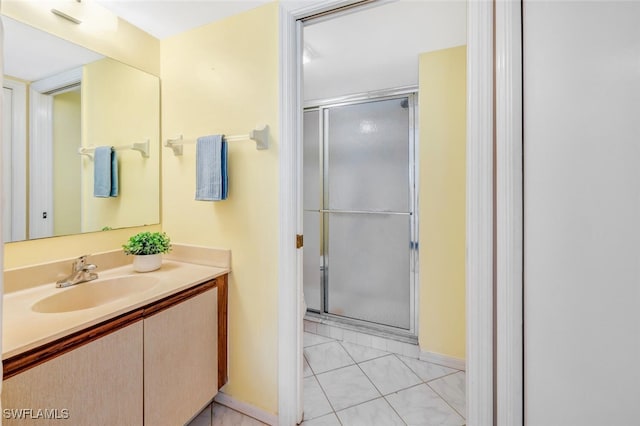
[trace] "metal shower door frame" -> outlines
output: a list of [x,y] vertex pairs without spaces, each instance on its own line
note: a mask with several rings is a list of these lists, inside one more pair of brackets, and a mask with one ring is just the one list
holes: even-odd
[[[383,333],[415,339],[418,334],[419,274],[418,215],[418,204],[419,182],[417,162],[418,158],[418,89],[415,85],[393,89],[378,91],[323,100],[316,100],[305,103],[304,111],[318,111],[319,129],[319,182],[320,204],[322,208],[318,210],[320,221],[321,248],[320,283],[321,287],[320,310],[317,314],[323,319],[330,320],[359,327],[377,330]],[[341,211],[325,210],[329,202],[328,180],[329,174],[329,164],[328,155],[329,143],[328,139],[329,119],[328,113],[331,108],[402,98],[408,98],[409,118],[408,176],[409,190],[409,212],[384,212],[385,214],[410,215],[409,268],[410,303],[409,330],[405,329],[329,313],[327,305],[329,286],[328,273],[330,265],[328,216],[330,212],[337,213]],[[346,213],[377,214],[369,211],[343,211]]]

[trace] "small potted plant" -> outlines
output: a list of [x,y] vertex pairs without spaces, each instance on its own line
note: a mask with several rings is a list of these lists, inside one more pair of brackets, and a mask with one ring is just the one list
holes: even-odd
[[162,253],[168,253],[171,249],[170,238],[163,232],[141,232],[130,237],[127,243],[122,246],[126,255],[134,255],[133,266],[134,270],[138,272],[147,272],[159,269],[162,263]]

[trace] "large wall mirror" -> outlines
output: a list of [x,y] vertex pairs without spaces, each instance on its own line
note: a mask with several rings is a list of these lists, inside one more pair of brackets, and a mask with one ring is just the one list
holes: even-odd
[[[2,15],[4,30],[4,58],[2,159],[3,181],[3,225],[5,242],[98,231],[159,223],[160,143],[159,139],[160,83],[157,77]],[[113,147],[113,157],[105,170],[104,147]],[[96,189],[106,181],[114,188],[106,196]]]

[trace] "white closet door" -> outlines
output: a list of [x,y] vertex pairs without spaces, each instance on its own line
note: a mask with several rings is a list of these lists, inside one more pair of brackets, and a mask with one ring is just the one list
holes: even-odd
[[638,385],[640,378],[640,38],[640,2],[563,2],[526,0],[524,4],[524,211],[525,409],[525,425],[530,426],[590,426],[639,424],[640,412]]

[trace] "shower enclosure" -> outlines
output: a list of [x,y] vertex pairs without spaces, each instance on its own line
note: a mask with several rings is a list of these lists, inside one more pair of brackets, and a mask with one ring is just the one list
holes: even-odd
[[417,233],[415,159],[415,136],[416,93],[404,91],[383,96],[354,98],[319,103],[304,110],[304,230],[305,240],[303,280],[305,300],[309,311],[324,317],[400,335],[416,336],[416,293]]

